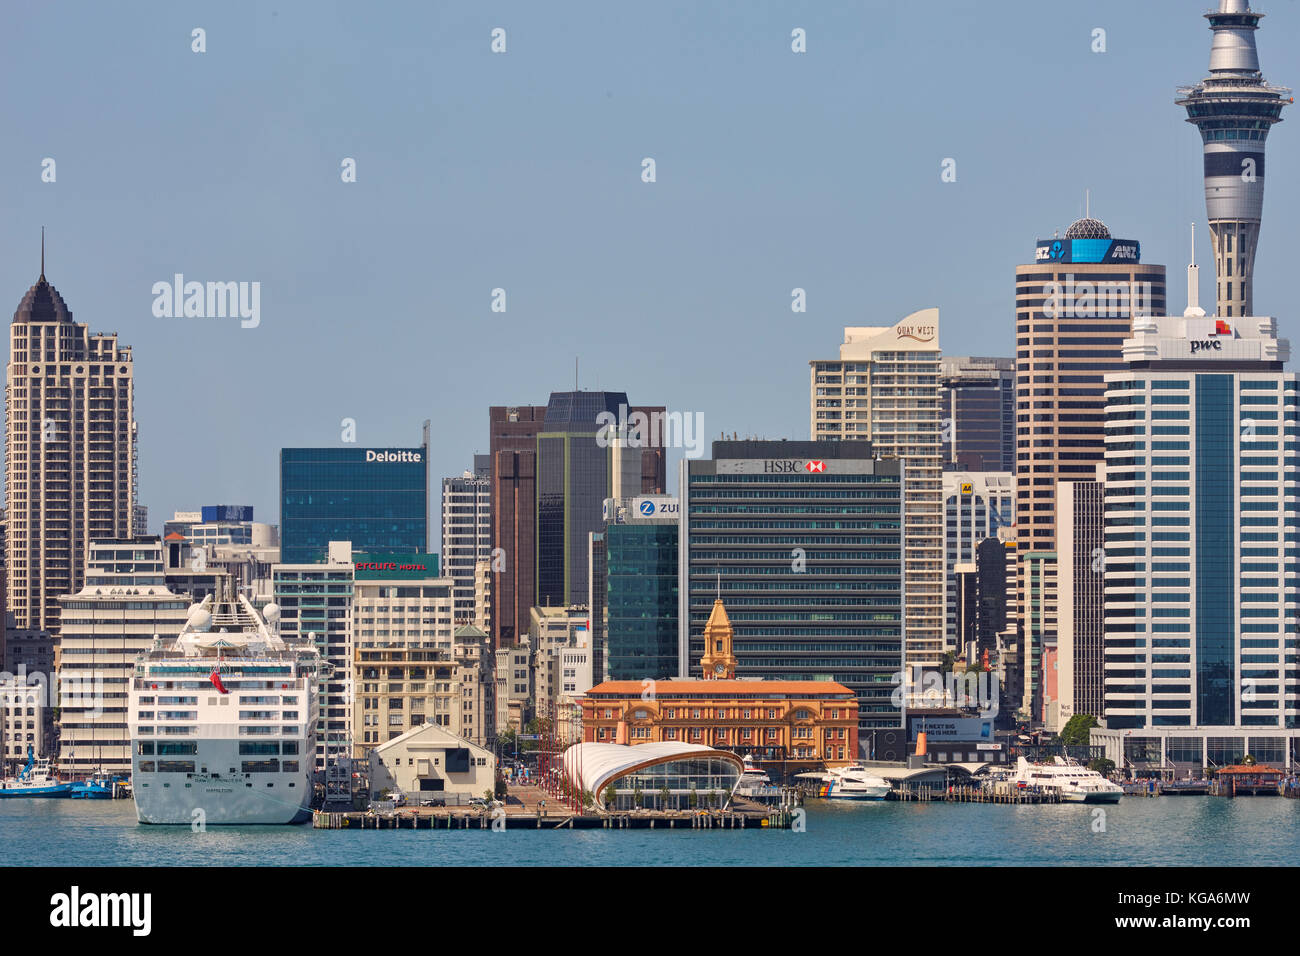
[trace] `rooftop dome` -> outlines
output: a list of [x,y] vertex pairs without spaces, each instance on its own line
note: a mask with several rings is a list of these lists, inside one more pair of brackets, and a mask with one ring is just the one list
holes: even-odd
[[1091,218],[1081,218],[1072,223],[1065,232],[1065,239],[1110,239],[1111,235],[1106,225],[1101,221]]

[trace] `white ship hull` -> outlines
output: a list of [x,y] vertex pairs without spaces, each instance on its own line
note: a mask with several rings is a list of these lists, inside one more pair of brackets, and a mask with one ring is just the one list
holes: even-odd
[[[200,826],[285,825],[305,822],[310,819],[311,777],[306,772],[293,775],[259,774],[250,787],[243,779],[211,779],[210,775],[195,774],[194,779],[162,780],[162,774],[142,775],[134,785],[134,791],[138,822],[145,824]],[[289,780],[277,779],[273,788],[265,788],[266,777],[284,778],[292,775],[296,787],[288,788]]]
[[1118,803],[1123,794],[1119,792],[1099,791],[1085,791],[1065,789],[1062,792],[1062,802],[1091,803]]
[[832,785],[826,795],[824,799],[837,800],[885,800],[891,788],[887,785],[844,790],[837,785]]

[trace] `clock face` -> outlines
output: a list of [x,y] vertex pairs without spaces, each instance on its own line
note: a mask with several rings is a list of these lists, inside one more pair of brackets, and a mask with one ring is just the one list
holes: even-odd
[[715,674],[722,675],[725,671],[725,665],[720,662],[715,665],[714,670]]

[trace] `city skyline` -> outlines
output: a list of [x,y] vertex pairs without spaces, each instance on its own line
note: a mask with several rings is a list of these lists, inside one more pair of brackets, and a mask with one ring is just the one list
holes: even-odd
[[[430,477],[461,474],[470,455],[489,451],[482,404],[527,404],[566,387],[577,355],[580,385],[669,398],[668,410],[704,413],[705,432],[803,439],[802,365],[846,326],[889,325],[925,306],[944,311],[944,355],[1013,355],[1012,271],[1030,259],[1030,243],[1078,219],[1090,187],[1092,212],[1118,235],[1140,236],[1144,260],[1182,266],[1189,221],[1207,249],[1198,137],[1172,99],[1177,85],[1207,74],[1208,34],[1199,5],[1167,4],[1137,9],[1116,3],[1079,10],[1043,10],[990,27],[979,12],[944,4],[876,5],[838,15],[809,6],[757,11],[739,27],[719,13],[678,7],[631,16],[608,10],[411,9],[404,28],[303,15],[304,6],[257,12],[129,10],[114,18],[92,9],[57,32],[19,11],[3,70],[31,74],[59,48],[94,72],[133,59],[81,107],[56,75],[10,107],[11,127],[44,131],[0,160],[11,215],[0,273],[15,305],[36,276],[40,225],[49,226],[46,272],[80,320],[133,346],[139,370],[140,492],[155,531],[172,512],[203,500],[245,500],[279,523],[275,460],[279,448],[338,444],[344,418],[355,419],[359,447],[401,446],[423,418],[433,418]],[[151,288],[179,273],[198,282],[261,282],[260,321],[254,329],[233,318],[157,318]],[[1273,175],[1256,274],[1256,313],[1289,316],[1296,306],[1282,265],[1298,195],[1288,177]],[[1287,83],[1285,52],[1300,29],[1300,13],[1273,3],[1257,38],[1267,80]],[[276,57],[308,46],[339,66],[304,78],[284,72]],[[963,78],[978,74],[997,110],[972,109]],[[1275,167],[1295,150],[1286,122],[1270,135]],[[276,120],[248,135],[238,131],[251,103]],[[910,44],[923,24],[938,58],[918,63]],[[382,51],[388,68],[369,78],[353,67]],[[491,29],[507,30],[507,53],[491,54]],[[806,289],[808,312],[790,312],[792,288]],[[356,158],[357,183],[341,182],[340,162]],[[641,182],[642,158],[656,158],[657,182]],[[791,52],[792,29],[807,30],[807,53]],[[511,386],[482,394],[489,368]],[[192,28],[206,29],[206,53],[191,51]],[[492,289],[505,288],[507,312],[491,312]],[[233,82],[220,63],[255,64]],[[640,331],[631,349],[616,331],[621,323]],[[44,158],[58,163],[55,182],[41,182]],[[956,182],[941,181],[944,159],[956,159]],[[169,70],[168,89],[153,84],[153,66]],[[723,350],[733,358],[724,377],[712,368]],[[1214,275],[1203,277],[1201,299],[1213,302]],[[1106,53],[1094,52],[1096,28],[1105,30]],[[918,82],[890,83],[905,68]]]

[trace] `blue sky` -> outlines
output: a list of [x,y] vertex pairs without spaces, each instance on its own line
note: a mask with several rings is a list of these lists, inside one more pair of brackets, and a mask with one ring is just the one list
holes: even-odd
[[[355,418],[361,445],[416,445],[424,418],[433,419],[432,475],[459,474],[487,444],[487,405],[543,403],[551,390],[572,388],[575,355],[582,387],[626,390],[632,402],[703,414],[706,434],[808,437],[808,359],[835,356],[843,325],[891,324],[916,309],[938,306],[945,354],[1013,354],[1013,266],[1032,259],[1034,242],[1082,215],[1084,189],[1115,235],[1141,240],[1143,259],[1170,267],[1171,306],[1180,308],[1191,221],[1198,221],[1202,264],[1208,263],[1198,136],[1174,104],[1175,88],[1205,76],[1211,35],[1201,15],[1210,0],[1085,2],[605,3],[12,3],[0,34],[0,115],[7,148],[0,150],[0,294],[15,306],[39,273],[39,227],[47,226],[47,274],[80,322],[119,334],[135,351],[142,498],[156,532],[170,512],[210,503],[252,503],[263,520],[278,520],[278,448],[338,443],[341,418]],[[1255,286],[1256,311],[1277,316],[1290,335],[1298,297],[1285,263],[1296,251],[1300,112],[1287,111],[1268,141],[1267,202]],[[179,272],[193,280],[261,282],[261,324],[153,316],[151,287]],[[1267,80],[1299,85],[1300,4],[1269,0],[1257,42]],[[790,312],[792,288],[807,290],[807,313]],[[793,28],[807,30],[807,53],[790,52]],[[507,53],[489,51],[494,27],[506,29]],[[641,182],[642,158],[656,159],[657,183]],[[357,183],[340,181],[343,158],[357,160]],[[941,161],[956,159],[957,182],[940,182]],[[207,53],[191,52],[192,28],[205,29]],[[43,158],[56,160],[57,182],[40,182]],[[491,291],[506,289],[507,312],[491,312]],[[1212,300],[1212,269],[1202,270],[1202,301]],[[1096,27],[1106,30],[1106,53],[1091,52]]]

